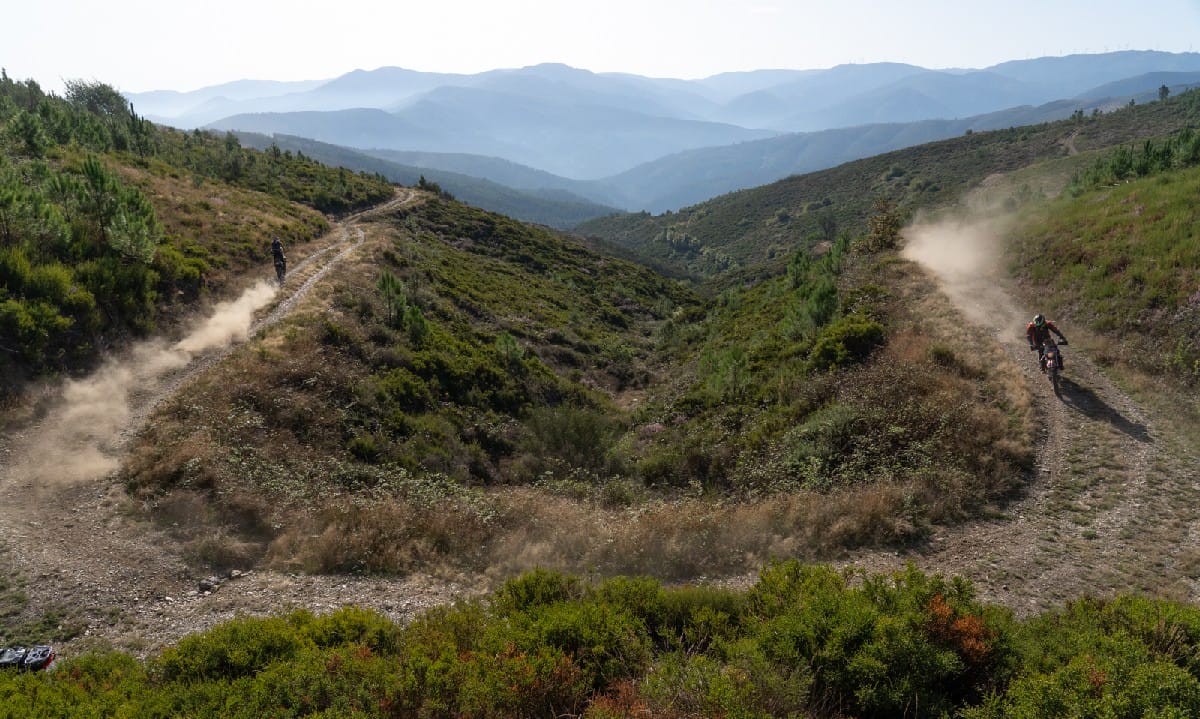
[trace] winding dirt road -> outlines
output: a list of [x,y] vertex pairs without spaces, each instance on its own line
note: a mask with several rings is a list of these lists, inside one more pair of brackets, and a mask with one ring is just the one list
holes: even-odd
[[[1104,377],[1077,344],[1068,347],[1062,398],[1054,396],[1026,349],[1022,332],[1030,310],[1017,304],[1005,278],[996,274],[1003,226],[918,226],[909,233],[908,256],[926,265],[969,323],[983,329],[1012,377],[1031,386],[1040,427],[1038,465],[1024,495],[1004,508],[1004,516],[937,531],[925,544],[904,552],[869,552],[854,556],[849,563],[871,571],[891,571],[911,561],[926,570],[970,576],[982,597],[1027,615],[1075,596],[1135,590],[1200,602],[1200,464],[1195,449]],[[186,635],[239,615],[264,615],[295,607],[321,611],[348,604],[366,605],[399,621],[475,589],[428,577],[383,580],[253,571],[212,585],[189,569],[164,531],[148,523],[107,471],[57,483],[28,469],[57,448],[38,445],[63,414],[60,406],[37,418],[25,418],[22,430],[0,437],[0,577],[22,577],[29,601],[14,622],[35,621],[51,610],[83,631],[59,650],[67,653],[111,646],[143,656]],[[245,331],[253,336],[285,317],[334,266],[375,240],[376,229],[360,215],[339,224],[292,272],[281,293],[257,298]],[[231,344],[187,355],[185,362],[133,380],[116,436],[97,448],[102,458],[115,458],[157,404],[231,351]],[[409,192],[376,212],[419,199]],[[963,253],[964,241],[977,251]]]
[[195,575],[177,552],[177,543],[163,530],[147,522],[112,476],[126,445],[153,410],[188,381],[211,368],[247,337],[256,335],[284,318],[331,270],[370,240],[373,228],[362,220],[420,200],[414,191],[401,191],[391,202],[340,223],[293,269],[280,291],[263,282],[252,286],[236,301],[220,305],[186,337],[172,345],[156,342],[134,348],[82,382],[66,384],[47,404],[50,408],[0,436],[0,577],[17,577],[28,600],[14,623],[45,621],[48,616],[81,632],[79,637],[58,647],[61,655],[89,649],[115,647],[143,656],[190,633],[242,614],[262,615],[299,607],[319,612],[348,604],[369,606],[399,620],[461,593],[457,585],[419,576],[385,582],[344,577],[313,577],[258,570],[219,579]]
[[1122,592],[1146,592],[1186,601],[1200,601],[1200,464],[1196,448],[1118,388],[1089,360],[1079,343],[1067,346],[1061,397],[1056,397],[1027,347],[1023,328],[1037,310],[1018,305],[1010,281],[1001,273],[1004,220],[919,226],[907,230],[906,256],[925,265],[966,320],[984,331],[1033,391],[1035,412],[1040,429],[1036,471],[1022,498],[1005,507],[1003,517],[940,530],[923,545],[899,554],[868,553],[852,562],[875,571],[895,569],[910,561],[923,569],[966,576],[974,581],[983,599],[1000,603],[1024,616],[1082,595],[1104,596]]

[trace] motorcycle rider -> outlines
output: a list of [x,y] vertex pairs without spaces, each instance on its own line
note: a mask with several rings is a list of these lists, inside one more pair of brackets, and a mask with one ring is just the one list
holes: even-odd
[[[1030,350],[1036,350],[1039,355],[1039,365],[1042,371],[1045,372],[1044,353],[1044,344],[1050,337],[1051,333],[1056,334],[1063,344],[1067,344],[1067,340],[1058,328],[1040,313],[1035,315],[1027,327],[1026,333]],[[1059,352],[1059,365],[1062,366],[1062,356]]]
[[276,269],[280,284],[282,284],[284,275],[286,270],[286,257],[285,257],[282,243],[277,236],[272,239],[271,247],[274,263]]

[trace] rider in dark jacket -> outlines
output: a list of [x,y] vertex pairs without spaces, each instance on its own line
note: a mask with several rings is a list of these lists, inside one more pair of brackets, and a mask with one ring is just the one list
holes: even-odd
[[274,237],[271,244],[271,249],[273,256],[274,263],[280,283],[282,284],[284,272],[286,271],[286,257],[285,257],[282,243],[278,237]]
[[[1039,354],[1039,366],[1045,371],[1044,358],[1044,342],[1050,338],[1051,333],[1055,334],[1064,343],[1068,342],[1065,337],[1052,322],[1039,313],[1033,319],[1027,326],[1026,334],[1031,351],[1036,350]],[[1062,362],[1061,353],[1060,354],[1060,366]]]

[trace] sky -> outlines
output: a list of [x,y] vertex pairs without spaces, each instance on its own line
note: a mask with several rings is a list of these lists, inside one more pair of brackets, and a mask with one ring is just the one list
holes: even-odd
[[1200,51],[1200,0],[709,0],[322,0],[6,0],[0,64],[13,79],[33,79],[51,92],[61,92],[63,80],[102,81],[126,92],[168,89],[184,91],[241,79],[278,80],[328,80],[353,70],[395,66],[424,71],[466,73],[555,62],[593,71],[693,79],[725,72],[768,68],[817,69],[845,63],[904,62],[928,68],[980,68],[1008,60],[1124,50]]

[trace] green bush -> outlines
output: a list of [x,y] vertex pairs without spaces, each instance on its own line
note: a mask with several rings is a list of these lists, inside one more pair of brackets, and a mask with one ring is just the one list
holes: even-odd
[[602,478],[616,472],[618,467],[610,451],[622,427],[610,414],[594,408],[568,405],[531,410],[525,425],[528,430],[520,444],[520,449],[531,459],[529,471],[535,474],[557,467],[586,470]]
[[807,666],[813,675],[812,698],[813,704],[856,716],[890,717],[916,712],[936,716],[983,695],[994,670],[1006,661],[1006,626],[985,615],[965,581],[946,582],[939,576],[929,577],[913,569],[888,577],[872,577],[855,590],[830,569],[805,567],[793,562],[768,568],[751,594],[752,605],[759,607],[761,621],[754,632],[766,657],[777,663]]
[[1079,716],[1160,717],[1200,715],[1200,609],[1137,597],[1124,597],[1110,601],[1084,599],[1069,604],[1065,610],[1046,613],[1020,626],[1016,635],[1023,671],[1012,682],[1005,693],[966,715],[975,719],[986,717],[1056,717]]
[[507,615],[539,609],[550,605],[578,599],[582,596],[583,589],[578,578],[558,572],[544,569],[537,569],[509,580],[493,595],[491,602],[493,608],[499,615]]
[[255,674],[269,663],[291,659],[313,643],[295,630],[311,621],[311,614],[297,614],[287,618],[253,619],[239,619],[223,624],[204,634],[185,637],[179,644],[164,651],[158,662],[164,677],[172,681],[205,681],[219,679],[234,679]]
[[185,639],[145,664],[121,654],[84,655],[64,662],[48,673],[0,672],[0,706],[5,717],[78,716],[387,716],[457,717],[792,716],[954,716],[969,719],[1084,717],[1191,717],[1199,715],[1200,609],[1132,596],[1106,601],[1084,600],[1016,624],[1006,610],[979,604],[969,583],[908,569],[891,575],[856,576],[788,560],[763,568],[757,583],[747,591],[664,587],[646,578],[615,578],[592,585],[572,576],[541,570],[509,580],[487,603],[467,602],[430,609],[402,628],[374,612],[350,608],[319,617],[303,611],[275,618],[238,619]]
[[818,337],[809,358],[809,366],[816,371],[821,371],[844,367],[861,362],[867,358],[873,350],[882,345],[884,341],[884,328],[880,323],[857,315],[851,315],[840,319],[826,327]]
[[376,398],[383,404],[384,412],[397,408],[406,412],[418,412],[431,408],[435,402],[425,381],[405,368],[395,368],[374,380]]

